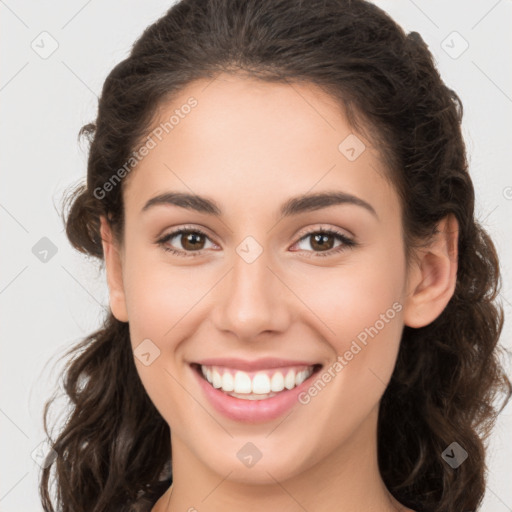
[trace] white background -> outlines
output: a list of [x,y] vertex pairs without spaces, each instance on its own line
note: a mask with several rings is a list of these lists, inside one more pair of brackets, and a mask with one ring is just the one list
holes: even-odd
[[[41,511],[38,495],[38,466],[30,455],[44,438],[42,426],[42,406],[57,384],[62,364],[57,359],[63,352],[98,327],[109,298],[102,269],[75,252],[68,243],[59,214],[63,191],[86,175],[86,148],[78,146],[77,135],[82,125],[95,119],[97,96],[109,71],[124,58],[144,28],[166,12],[172,1],[57,1],[51,2],[0,0],[1,53],[0,96],[1,113],[0,190],[0,306],[2,310],[0,373],[1,382],[0,413],[0,512]],[[457,1],[431,0],[380,0],[375,2],[391,14],[407,31],[417,30],[429,45],[444,81],[459,94],[465,107],[464,130],[477,197],[477,216],[493,237],[500,254],[503,273],[502,300],[506,317],[501,343],[511,349],[512,254],[510,221],[512,217],[512,156],[510,132],[512,107],[512,2],[508,0]],[[511,404],[503,412],[492,437],[489,453],[489,482],[482,512],[512,512],[512,489],[510,482],[512,451]],[[49,237],[58,252],[44,264],[32,252],[32,248],[42,237]],[[44,30],[59,44],[57,50],[45,60],[30,47],[38,43]],[[452,46],[451,53],[459,52],[465,42],[451,32],[457,31],[470,47],[456,59],[446,53],[441,44]]]

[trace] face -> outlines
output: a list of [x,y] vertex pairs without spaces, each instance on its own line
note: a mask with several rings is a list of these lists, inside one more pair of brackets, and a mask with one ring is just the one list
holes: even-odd
[[[276,85],[223,74],[213,82],[197,81],[160,110],[162,123],[179,111],[172,129],[159,140],[152,132],[155,144],[128,177],[124,187],[125,233],[118,261],[109,256],[108,267],[112,309],[117,319],[128,321],[137,370],[149,396],[171,429],[174,458],[196,470],[219,474],[237,482],[274,482],[310,471],[317,463],[339,467],[339,461],[359,457],[374,445],[379,402],[392,373],[398,351],[409,293],[404,255],[400,205],[395,190],[383,177],[386,171],[377,147],[350,127],[335,101],[312,85]],[[338,194],[338,201],[299,201],[310,194]],[[175,193],[197,195],[213,203],[176,200]],[[229,389],[236,385],[240,397],[228,396]],[[191,96],[198,102],[191,108],[184,108]],[[199,362],[214,384],[206,382]],[[255,392],[257,400],[248,400],[248,393]]]

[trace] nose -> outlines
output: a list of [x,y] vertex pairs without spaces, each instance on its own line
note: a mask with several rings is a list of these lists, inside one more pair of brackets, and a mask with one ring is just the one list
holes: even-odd
[[263,251],[255,260],[251,262],[238,254],[234,253],[233,266],[219,285],[212,316],[214,324],[220,331],[232,333],[241,340],[248,341],[255,341],[263,334],[284,332],[288,328],[292,315],[292,293],[265,251]]

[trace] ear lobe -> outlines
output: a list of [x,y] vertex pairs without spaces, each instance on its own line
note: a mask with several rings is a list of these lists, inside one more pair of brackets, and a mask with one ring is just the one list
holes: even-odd
[[405,302],[404,313],[404,324],[414,328],[424,327],[434,321],[443,311],[453,295],[456,285],[458,262],[458,244],[459,228],[457,220],[453,214],[449,214],[438,223],[437,227],[438,231],[429,247],[420,250],[420,262],[414,270],[414,279],[411,279]]
[[107,277],[107,281],[109,290],[110,306],[112,313],[117,320],[124,322],[128,321],[122,270],[122,262],[118,247],[115,243],[111,228],[104,215],[100,219],[101,225],[100,230]]

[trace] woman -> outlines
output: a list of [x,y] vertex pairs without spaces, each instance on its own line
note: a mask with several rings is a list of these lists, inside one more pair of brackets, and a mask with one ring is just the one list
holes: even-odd
[[[476,510],[485,492],[485,442],[499,411],[491,404],[498,393],[510,397],[511,387],[497,356],[503,315],[498,303],[499,265],[493,242],[474,218],[474,194],[460,128],[462,108],[459,98],[441,80],[426,45],[417,33],[407,34],[378,7],[361,0],[182,0],[142,34],[128,58],[114,68],[104,84],[96,121],[81,129],[91,140],[87,180],[70,199],[66,234],[77,249],[105,261],[111,310],[103,326],[79,345],[67,371],[65,387],[73,406],[64,429],[55,440],[58,511],[152,510],[249,511],[447,511]],[[40,488],[44,510],[54,510],[49,494],[51,465],[43,470]]]

